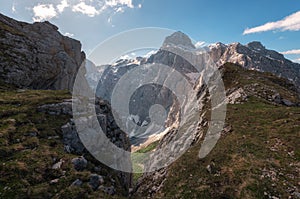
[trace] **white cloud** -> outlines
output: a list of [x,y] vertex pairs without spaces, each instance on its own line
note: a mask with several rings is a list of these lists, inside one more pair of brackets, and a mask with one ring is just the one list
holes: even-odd
[[33,19],[36,22],[47,20],[51,19],[52,18],[57,16],[57,13],[53,5],[54,4],[40,4],[38,5],[33,7],[34,16]]
[[244,31],[243,35],[249,34],[261,32],[263,32],[275,30],[288,31],[299,31],[300,29],[300,11],[297,12],[292,14],[288,16],[281,20],[274,22],[269,22],[263,25],[256,27],[252,28],[248,28]]
[[132,5],[132,0],[106,0],[105,3],[106,6],[112,7],[121,6],[125,6],[130,8],[134,8],[133,3]]
[[[46,4],[39,4],[33,7],[34,16],[32,20],[37,21],[50,20],[51,18],[56,17],[64,12],[68,7],[72,8],[72,12],[81,13],[90,17],[94,17],[102,13],[106,10],[111,10],[110,14],[110,18],[118,13],[124,13],[126,8],[135,8],[131,0],[75,0],[77,1],[71,0],[60,0],[56,3]],[[13,4],[12,8],[12,12],[15,13],[15,7]],[[140,8],[143,6],[139,4],[135,7]]]
[[12,8],[12,13],[16,13],[16,10],[15,3],[13,3]]
[[93,17],[100,14],[100,12],[93,6],[85,4],[85,2],[82,2],[78,4],[74,6],[73,5],[72,11],[75,12],[79,12],[86,15],[90,17]]
[[146,58],[148,58],[152,55],[157,53],[159,51],[157,50],[152,50],[143,56]]
[[118,59],[125,60],[129,60],[133,59],[133,57],[129,55],[124,55],[122,56]]
[[119,59],[128,60],[134,59],[138,56],[137,55],[135,52],[131,52],[133,53],[126,54],[120,57]]
[[123,13],[125,11],[123,7],[119,7],[115,9],[115,12],[118,13]]
[[74,35],[74,34],[67,32],[63,35],[70,37],[73,37]]
[[202,41],[198,41],[195,45],[196,48],[200,48],[204,46],[206,43],[207,42]]
[[300,49],[294,49],[296,50],[291,50],[283,52],[281,52],[282,54],[287,55],[293,55],[300,54]]
[[61,3],[56,6],[57,9],[59,13],[61,13],[66,9],[64,8],[68,8],[70,6],[67,0],[62,0]]
[[300,58],[298,58],[296,59],[292,60],[297,63],[300,63]]

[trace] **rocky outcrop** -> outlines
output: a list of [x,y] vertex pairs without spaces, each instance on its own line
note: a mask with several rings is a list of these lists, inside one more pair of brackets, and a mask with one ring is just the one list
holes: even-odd
[[[90,108],[94,108],[96,110],[98,122],[109,140],[113,143],[118,147],[123,149],[127,151],[131,151],[131,145],[128,136],[118,127],[111,111],[110,105],[106,102],[98,98],[97,97],[95,104],[91,103],[89,104]],[[64,148],[66,153],[70,153],[82,156],[72,159],[73,167],[78,171],[82,171],[87,168],[88,162],[83,156],[89,152],[87,150],[81,141],[79,137],[77,129],[72,118],[68,123],[62,126],[61,129],[63,140]],[[56,104],[48,104],[38,107],[38,111],[46,113],[52,115],[72,115],[72,100],[65,100],[64,102]],[[123,187],[122,188],[128,191],[131,186],[131,174],[119,171],[110,171],[115,174],[118,181]],[[105,192],[112,195],[116,192],[114,187],[101,187],[102,181],[99,176],[91,176],[90,185],[94,190],[99,188]],[[107,167],[98,163],[98,170],[102,170],[100,169]],[[112,181],[114,179],[111,177]]]
[[190,38],[185,34],[179,31],[178,31],[169,36],[164,40],[163,47],[165,47],[169,45],[172,45],[178,47],[183,47],[189,49],[195,49],[195,47],[192,42]]
[[38,111],[41,112],[43,112],[52,115],[62,115],[60,114],[68,115],[72,115],[72,100],[64,100],[64,102],[56,104],[49,104],[43,105],[39,107],[38,106]]
[[72,90],[75,77],[80,66],[85,58],[85,54],[81,50],[81,43],[78,41],[62,35],[58,31],[57,27],[48,22],[38,22],[31,24],[17,21],[0,14],[0,78],[6,82],[13,84],[21,88],[39,89]]
[[243,89],[244,88],[237,88],[239,89],[234,89],[234,91],[231,90],[233,89],[229,89],[227,92],[226,103],[229,104],[237,104],[242,102],[246,100],[247,99],[247,95]]
[[226,45],[221,43],[217,43],[209,46],[210,55],[212,59],[216,62],[218,66],[224,65],[226,63],[232,63],[237,64],[251,70],[255,70],[263,72],[269,72],[279,77],[285,78],[293,82],[296,86],[300,87],[300,64],[294,63],[287,59],[281,54],[273,50],[269,50],[264,47],[260,42],[255,41],[245,45],[238,43],[234,43]]

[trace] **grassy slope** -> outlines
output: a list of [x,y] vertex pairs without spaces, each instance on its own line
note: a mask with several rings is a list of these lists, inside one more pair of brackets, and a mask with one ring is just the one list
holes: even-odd
[[[273,104],[259,97],[250,97],[246,103],[228,106],[226,123],[231,126],[231,132],[226,135],[223,135],[214,149],[205,159],[200,160],[197,158],[201,143],[196,144],[189,151],[170,166],[163,188],[156,194],[154,198],[268,198],[271,196],[276,196],[280,198],[288,198],[293,192],[295,188],[300,188],[300,176],[299,172],[300,162],[300,107],[289,107]],[[267,73],[260,73],[252,71],[248,71],[234,65],[228,64],[224,67],[226,71],[224,79],[225,87],[228,88],[257,84],[261,85],[261,88],[255,88],[259,91],[268,87],[276,89],[280,94],[288,99],[296,101],[296,94],[290,91],[291,85],[284,80]],[[211,173],[206,169],[209,164],[211,167]],[[145,195],[148,190],[144,190]]]
[[[39,105],[50,103],[57,103],[65,99],[71,98],[70,94],[66,91],[36,91],[30,90],[22,91],[6,85],[2,83],[0,86],[0,171],[0,198],[99,198],[121,198],[117,196],[110,197],[99,191],[92,191],[88,184],[91,172],[96,173],[93,168],[100,164],[87,154],[84,156],[90,161],[87,169],[81,172],[75,171],[71,162],[71,159],[79,156],[65,153],[62,141],[62,137],[60,127],[69,121],[69,116],[53,116],[42,113],[38,113],[36,110]],[[57,170],[51,169],[52,165],[61,159],[65,161],[61,169]],[[81,187],[69,186],[77,179],[81,179],[84,183]],[[110,172],[113,176],[109,169],[102,169],[99,174],[105,176]],[[50,180],[59,179],[58,183],[51,184]],[[105,186],[110,186],[110,182],[106,182]]]
[[145,153],[150,152],[154,150],[157,146],[159,142],[160,141],[156,141],[150,144],[146,147],[139,150],[134,154],[131,156],[131,160],[133,165],[134,172],[135,171],[140,173],[133,173],[133,184],[135,185],[138,181],[139,178],[142,177],[143,173],[143,167],[140,165],[139,164],[144,161],[146,157],[142,154]]

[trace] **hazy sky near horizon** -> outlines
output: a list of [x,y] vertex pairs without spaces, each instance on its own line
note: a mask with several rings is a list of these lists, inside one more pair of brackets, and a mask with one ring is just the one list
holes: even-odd
[[207,44],[219,42],[225,43],[239,42],[243,44],[253,41],[260,41],[268,48],[284,53],[286,57],[295,61],[300,62],[300,0],[255,0],[249,1],[225,0],[189,0],[185,1],[173,0],[7,0],[0,3],[0,12],[15,19],[28,22],[43,21],[47,20],[59,27],[61,33],[81,41],[84,50],[88,53],[100,43],[115,34],[135,28],[152,27],[156,27],[167,28],[184,32],[194,40],[202,44]]

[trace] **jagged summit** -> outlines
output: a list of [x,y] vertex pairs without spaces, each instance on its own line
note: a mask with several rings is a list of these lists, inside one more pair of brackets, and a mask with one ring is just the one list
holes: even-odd
[[300,86],[300,64],[294,63],[287,59],[281,54],[273,50],[267,49],[262,43],[257,41],[253,41],[245,45],[238,43],[234,43],[226,45],[219,43],[213,44],[209,46],[210,54],[211,57],[219,67],[227,62],[237,64],[243,67],[248,69],[255,70],[272,73],[279,77],[283,77],[292,81],[295,85]]
[[163,46],[172,45],[179,46],[187,48],[195,49],[195,47],[192,43],[191,39],[185,34],[180,31],[178,31],[167,37],[166,38],[163,44]]
[[247,47],[255,50],[259,50],[266,49],[265,46],[263,46],[261,42],[257,41],[252,41],[254,42],[251,42],[246,45]]

